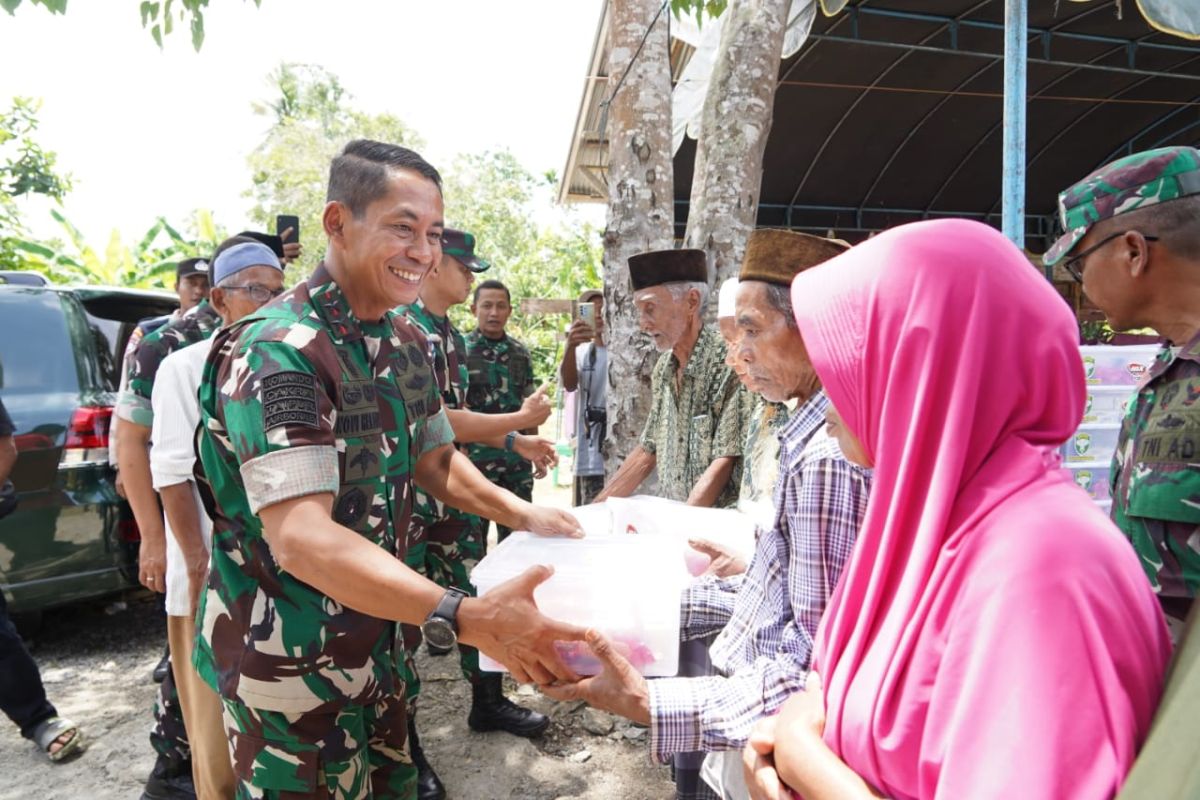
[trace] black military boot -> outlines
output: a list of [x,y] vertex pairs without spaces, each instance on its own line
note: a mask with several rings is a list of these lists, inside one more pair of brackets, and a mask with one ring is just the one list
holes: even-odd
[[468,718],[468,725],[472,730],[480,732],[500,730],[525,738],[534,738],[543,733],[549,725],[549,718],[535,711],[517,705],[508,700],[502,692],[502,675],[495,673],[486,673],[473,687],[473,702]]
[[411,715],[408,718],[408,738],[410,754],[412,761],[418,772],[417,787],[417,794],[418,800],[444,800],[446,794],[444,786],[426,759],[420,744],[415,724],[415,717]]
[[173,758],[160,754],[145,785],[141,800],[197,800],[192,774],[192,767],[190,759]]
[[160,661],[153,670],[152,675],[152,679],[154,683],[162,683],[166,676],[167,672],[170,667],[170,650],[168,644]]

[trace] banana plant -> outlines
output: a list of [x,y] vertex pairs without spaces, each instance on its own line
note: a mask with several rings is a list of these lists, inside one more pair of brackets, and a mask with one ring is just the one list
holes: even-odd
[[192,227],[196,234],[189,238],[160,216],[132,247],[124,243],[119,232],[114,229],[102,249],[91,246],[80,230],[56,209],[50,213],[62,230],[65,238],[46,241],[18,238],[10,240],[10,247],[20,255],[24,268],[41,272],[55,283],[101,285],[141,288],[167,288],[171,285],[175,264],[182,259],[211,253],[224,236],[208,211],[195,212]]

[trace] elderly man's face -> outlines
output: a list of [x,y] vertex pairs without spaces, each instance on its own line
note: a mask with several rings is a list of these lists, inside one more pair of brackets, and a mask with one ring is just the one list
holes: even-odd
[[695,308],[698,304],[698,294],[694,290],[683,293],[681,299],[677,301],[669,288],[665,286],[656,286],[635,292],[634,302],[638,312],[640,328],[652,338],[655,348],[660,352],[670,351],[682,337],[688,326],[689,316],[695,312]]
[[815,374],[798,330],[792,321],[772,304],[769,296],[770,284],[758,281],[746,281],[739,286],[736,301],[736,325],[741,338],[737,352],[737,359],[746,371],[748,386],[771,402],[782,402],[802,395],[816,386]]
[[731,368],[745,387],[753,391],[744,365],[739,361],[737,356],[740,343],[740,334],[737,330],[736,321],[733,316],[718,318],[718,326],[726,345],[726,351],[725,364]]

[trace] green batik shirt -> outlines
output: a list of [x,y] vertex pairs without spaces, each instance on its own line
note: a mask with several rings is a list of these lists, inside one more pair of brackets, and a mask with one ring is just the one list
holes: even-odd
[[737,503],[738,509],[753,516],[762,529],[769,529],[775,521],[774,492],[779,472],[780,432],[789,419],[790,411],[788,404],[768,402],[761,395],[742,389],[743,412],[746,430],[742,459],[742,476]]
[[738,463],[715,506],[728,507],[736,504],[741,478],[741,460],[745,434],[743,388],[730,368],[724,362],[727,347],[719,333],[706,325],[701,330],[684,370],[680,390],[676,390],[675,376],[679,363],[674,353],[669,351],[661,355],[652,372],[652,406],[639,444],[655,457],[661,497],[685,502],[698,480],[716,458],[738,457]]
[[431,371],[424,337],[393,311],[374,323],[358,320],[323,265],[305,282],[241,322],[217,334],[199,392],[202,416],[199,452],[212,494],[214,527],[210,579],[200,607],[194,664],[203,678],[225,698],[259,709],[291,713],[332,712],[349,705],[369,705],[396,691],[393,651],[396,625],[346,607],[278,567],[257,516],[261,508],[293,498],[324,493],[334,494],[333,519],[395,557],[403,557],[411,508],[413,464],[421,455],[454,439]]
[[[506,335],[496,341],[475,330],[466,336],[468,376],[467,406],[470,410],[488,414],[517,412],[525,399],[535,392],[535,384],[530,354],[524,345]],[[503,474],[517,477],[532,476],[532,464],[514,452],[472,443],[468,448],[468,456],[484,474],[493,479],[498,475]]]
[[1176,598],[1176,614],[1191,601],[1200,585],[1200,334],[1173,355],[1169,347],[1163,350],[1129,405],[1122,425],[1110,475],[1113,520],[1130,539],[1153,586],[1162,598]]
[[[429,344],[428,354],[444,407],[450,409],[465,409],[468,380],[466,343],[464,337],[447,317],[435,315],[419,300],[414,304],[397,309],[425,335]],[[415,525],[429,526],[443,519],[472,520],[473,516],[444,504],[418,487],[414,487],[413,520]]]
[[221,325],[221,318],[206,299],[179,319],[166,324],[143,338],[138,344],[132,357],[127,359],[127,388],[120,395],[116,412],[119,418],[150,428],[153,423],[153,412],[151,402],[152,389],[159,367],[169,354],[207,338]]

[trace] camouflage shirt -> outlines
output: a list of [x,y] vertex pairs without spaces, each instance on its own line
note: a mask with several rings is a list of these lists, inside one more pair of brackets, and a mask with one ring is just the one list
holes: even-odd
[[212,566],[208,587],[201,604],[194,662],[199,673],[224,697],[258,709],[295,713],[335,711],[347,705],[368,705],[394,692],[394,624],[347,608],[279,568],[268,547],[257,512],[263,507],[292,498],[319,493],[334,493],[333,519],[395,556],[402,557],[411,506],[411,470],[419,455],[451,442],[452,436],[429,365],[425,338],[393,311],[376,323],[357,320],[340,290],[322,266],[308,280],[238,324],[217,334],[200,389],[202,423],[199,451],[215,503]]
[[217,312],[206,300],[178,319],[162,326],[142,338],[131,357],[126,358],[127,369],[125,390],[120,394],[117,409],[118,417],[146,427],[152,427],[153,417],[151,398],[154,381],[159,367],[168,355],[184,347],[205,339],[221,325],[221,319]]
[[[467,408],[482,413],[509,413],[519,411],[525,398],[534,393],[535,387],[531,358],[526,346],[506,335],[495,341],[476,329],[466,336],[468,375]],[[468,446],[468,456],[489,477],[501,470],[510,475],[532,475],[532,465],[516,453],[482,445],[474,444]]]
[[775,522],[774,492],[779,473],[780,447],[779,435],[789,418],[790,410],[787,404],[768,402],[760,395],[743,389],[742,394],[744,407],[743,414],[746,431],[742,459],[742,476],[737,504],[738,509],[754,517],[763,529],[768,529]]
[[702,329],[683,371],[680,389],[676,390],[676,374],[679,363],[673,352],[662,353],[652,372],[652,406],[639,444],[655,456],[661,496],[684,502],[698,480],[716,458],[737,456],[739,463],[715,505],[724,508],[735,504],[741,480],[741,462],[745,432],[743,389],[733,372],[724,363],[726,346],[719,333],[707,326]]
[[[447,317],[435,315],[420,300],[398,310],[425,335],[429,344],[429,355],[444,407],[451,409],[465,409],[468,382],[467,361],[467,351],[464,337]],[[444,504],[418,487],[414,487],[413,512],[414,522],[428,526],[442,519],[471,519],[472,516]]]
[[1200,334],[1173,355],[1169,348],[1163,349],[1128,408],[1118,439],[1111,475],[1112,516],[1116,524],[1129,537],[1156,591],[1164,598],[1191,599],[1200,585],[1200,441]]

